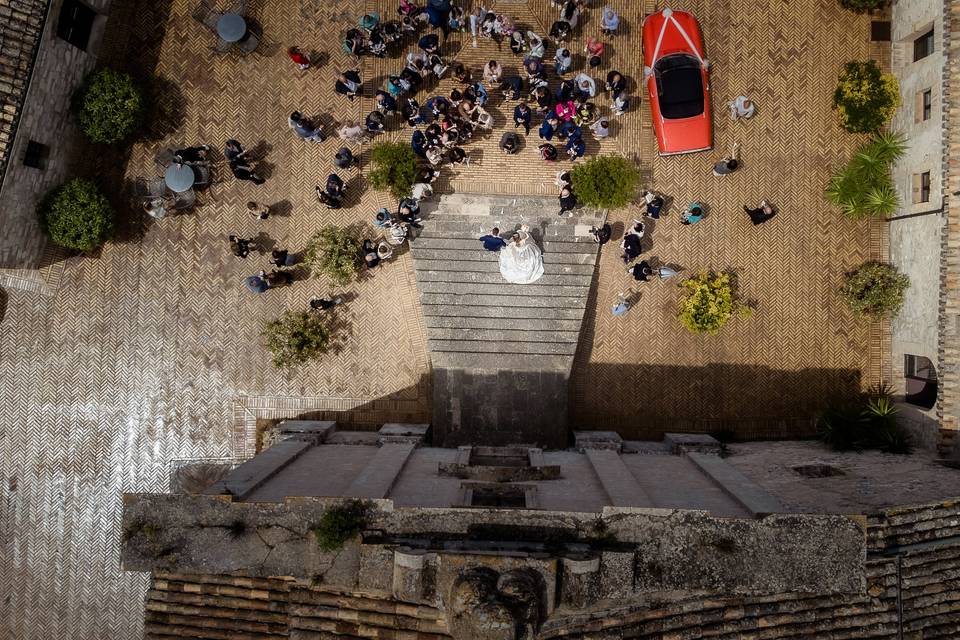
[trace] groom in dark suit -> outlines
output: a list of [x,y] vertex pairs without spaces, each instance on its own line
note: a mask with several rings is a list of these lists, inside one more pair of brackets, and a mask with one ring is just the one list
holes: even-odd
[[500,231],[498,228],[494,227],[488,235],[481,236],[479,239],[483,244],[484,249],[488,251],[497,252],[507,244],[499,235]]

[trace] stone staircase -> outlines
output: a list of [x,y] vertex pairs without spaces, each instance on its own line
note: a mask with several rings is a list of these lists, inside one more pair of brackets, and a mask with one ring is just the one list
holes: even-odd
[[[587,212],[560,218],[555,199],[451,194],[421,206],[425,226],[411,246],[434,372],[434,443],[452,447],[464,444],[566,446],[567,384],[593,276],[598,248],[588,230],[603,222],[603,216]],[[499,273],[498,254],[484,251],[478,238],[497,226],[504,236],[526,223],[543,250],[545,275],[533,285],[508,284]]]

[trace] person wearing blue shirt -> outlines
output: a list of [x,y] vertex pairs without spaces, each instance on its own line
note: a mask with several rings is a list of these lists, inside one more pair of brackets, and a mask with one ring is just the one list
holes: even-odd
[[494,227],[488,235],[481,236],[479,239],[483,244],[485,250],[493,252],[497,252],[507,244],[499,235],[500,231],[498,228]]
[[522,102],[515,107],[513,116],[515,124],[515,128],[522,126],[525,130],[525,134],[529,134],[532,116],[532,112],[528,105],[524,102]]
[[549,141],[552,140],[554,134],[559,124],[559,119],[554,115],[550,115],[543,122],[539,130],[539,138]]
[[561,124],[557,132],[558,138],[562,140],[570,140],[580,138],[582,137],[582,131],[580,127],[575,124],[571,119]]
[[426,149],[427,141],[425,135],[417,128],[413,133],[411,143],[412,150],[420,157],[426,157]]
[[565,146],[569,155],[571,160],[574,160],[583,156],[585,152],[585,144],[582,137],[570,137]]

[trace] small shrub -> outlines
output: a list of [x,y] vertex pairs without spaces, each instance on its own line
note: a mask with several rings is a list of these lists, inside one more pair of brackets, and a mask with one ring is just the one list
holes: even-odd
[[81,179],[74,179],[47,194],[39,206],[38,211],[41,226],[53,242],[64,247],[81,251],[90,251],[102,245],[111,235],[114,229],[114,213],[109,203],[92,181]]
[[304,255],[304,262],[313,269],[331,278],[336,284],[341,285],[348,283],[358,271],[362,260],[361,249],[361,244],[350,230],[332,226],[327,226],[318,231],[308,242]]
[[128,74],[108,69],[102,69],[88,75],[79,89],[73,94],[73,106],[78,116],[81,129],[91,141],[101,143],[114,143],[125,139],[139,127],[143,121],[145,100],[141,91]]
[[867,13],[884,8],[889,4],[889,0],[840,0],[840,5],[846,9],[858,13]]
[[730,274],[701,272],[700,274],[681,283],[682,293],[680,303],[679,321],[692,333],[716,334],[736,311],[744,316],[749,316],[753,310],[735,300],[734,285]]
[[368,503],[358,500],[352,500],[330,508],[325,511],[320,521],[312,530],[322,551],[328,552],[340,549],[346,541],[362,532],[366,526],[368,513],[370,508]]
[[913,449],[912,436],[896,422],[897,409],[886,387],[875,387],[862,394],[854,401],[828,408],[818,421],[818,432],[820,439],[834,449],[839,451],[873,449],[894,454],[910,454]]
[[288,311],[278,318],[266,323],[262,333],[266,340],[266,347],[271,352],[273,364],[278,368],[288,368],[308,361],[326,352],[330,342],[330,333],[321,315],[317,313]]
[[399,199],[410,195],[411,188],[417,178],[417,156],[409,145],[401,143],[383,143],[373,146],[371,156],[373,168],[369,174],[369,180],[376,189],[389,189],[392,195]]
[[895,315],[903,305],[906,290],[910,285],[909,277],[901,273],[892,265],[875,262],[868,262],[846,275],[840,293],[852,310],[859,315],[878,319]]
[[833,107],[837,110],[842,128],[854,133],[878,133],[892,117],[900,103],[899,85],[894,75],[882,73],[876,62],[871,60],[866,62],[848,62],[838,80],[833,99]]
[[575,166],[571,173],[573,189],[580,203],[593,207],[613,209],[623,207],[631,201],[639,179],[639,173],[636,167],[623,157],[615,156],[598,156]]
[[892,180],[891,167],[904,153],[906,149],[904,137],[897,133],[884,133],[876,136],[857,151],[846,167],[832,176],[826,192],[827,199],[842,210],[846,216],[857,219],[870,216],[887,217],[894,214],[898,209],[900,202]]

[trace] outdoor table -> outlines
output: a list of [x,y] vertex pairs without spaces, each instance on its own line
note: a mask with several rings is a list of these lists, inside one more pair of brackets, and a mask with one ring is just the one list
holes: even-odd
[[193,186],[196,179],[196,175],[192,167],[185,165],[174,163],[167,168],[164,176],[166,184],[171,190],[178,193],[182,193],[190,190]]
[[237,42],[243,39],[247,32],[247,26],[243,17],[234,13],[227,13],[220,17],[217,23],[217,32],[220,38],[227,42]]

